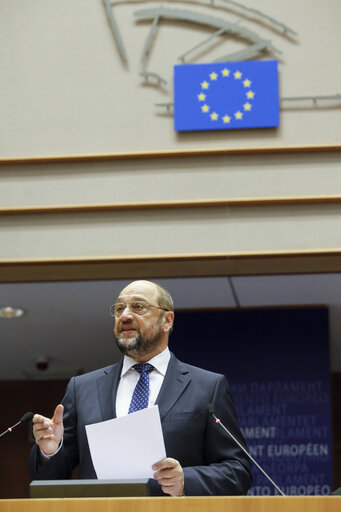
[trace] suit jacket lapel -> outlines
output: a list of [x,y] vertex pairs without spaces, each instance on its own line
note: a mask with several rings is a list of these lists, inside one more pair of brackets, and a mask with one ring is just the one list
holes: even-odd
[[159,406],[160,417],[162,422],[163,419],[182,394],[188,385],[190,381],[189,373],[187,367],[181,362],[177,360],[173,354],[171,354],[171,358],[169,362],[166,374],[157,399],[155,403]]
[[99,401],[102,417],[102,422],[116,417],[116,411],[115,406],[117,389],[121,373],[122,367],[122,359],[120,362],[115,364],[111,367],[105,370],[103,375],[98,379],[97,384],[98,391]]
[[[171,358],[169,362],[166,374],[158,396],[156,402],[159,406],[160,418],[163,419],[179,398],[189,384],[190,380],[188,369],[183,363],[177,360],[172,353]],[[123,359],[121,361],[104,370],[104,373],[98,379],[97,384],[100,408],[102,417],[102,422],[116,417],[116,410],[115,408],[117,389],[122,369]]]

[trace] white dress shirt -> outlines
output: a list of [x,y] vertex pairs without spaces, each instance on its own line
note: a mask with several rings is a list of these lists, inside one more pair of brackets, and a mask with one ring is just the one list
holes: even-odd
[[[141,375],[131,366],[138,363],[128,356],[124,356],[124,357],[120,380],[118,385],[116,399],[116,416],[119,417],[127,415],[134,390]],[[149,399],[148,408],[154,405],[158,395],[165,376],[170,358],[170,352],[168,346],[164,351],[159,354],[147,362],[155,367],[149,374]]]

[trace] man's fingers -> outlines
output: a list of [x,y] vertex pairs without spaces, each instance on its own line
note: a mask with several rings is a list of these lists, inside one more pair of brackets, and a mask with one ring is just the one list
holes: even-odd
[[38,414],[35,414],[32,420],[34,425],[35,424],[44,423],[45,420],[47,420],[49,419],[43,416]]
[[34,432],[47,431],[45,430],[51,429],[52,431],[52,426],[53,424],[51,420],[47,418],[44,418],[44,420],[38,423],[34,424],[33,429]]
[[37,432],[34,432],[34,434],[36,442],[39,442],[46,439],[52,439],[54,436],[53,432],[44,430],[41,430]]
[[154,476],[155,479],[168,479],[175,478],[173,477],[177,474],[171,469],[164,469],[155,473]]
[[175,483],[175,479],[173,478],[165,478],[163,477],[158,479],[158,483],[163,486],[173,486]]
[[184,493],[184,479],[183,470],[179,462],[172,458],[166,458],[161,461],[153,465],[152,468],[155,472],[154,477],[158,482],[161,486],[163,491],[164,492],[173,496],[182,496]]
[[64,408],[62,404],[58,404],[51,419],[38,414],[35,414],[33,418],[33,432],[36,442],[45,455],[51,455],[56,452],[63,436],[63,416]]
[[52,419],[43,416],[36,413],[33,418],[33,432],[35,439],[37,443],[44,443],[44,441],[55,441],[58,445],[60,441],[60,437],[57,430],[63,429],[63,413],[64,409],[63,405],[59,404],[56,408]]
[[40,424],[35,424],[33,427],[33,432],[36,433],[46,430],[46,428],[43,423],[38,423]]
[[54,440],[55,442],[56,438],[55,440],[55,435],[53,434],[48,434],[46,435],[45,435],[41,438],[44,440],[48,440],[46,439]]
[[44,426],[52,422],[58,425],[62,425],[63,419],[64,406],[62,404],[58,404],[56,408],[55,409],[52,419],[46,417],[39,414],[34,415],[32,420],[34,425],[40,425],[40,424]]
[[43,435],[35,436],[36,442],[39,443],[41,441],[49,439],[51,440],[55,438],[54,437],[52,434],[46,434],[48,435]]
[[53,423],[57,424],[58,425],[62,425],[63,423],[63,417],[64,407],[62,404],[58,404],[54,412],[53,418],[52,419]]
[[36,440],[41,439],[47,434],[49,429],[45,426],[39,426],[41,427],[34,426],[33,431],[34,437],[35,435]]
[[178,461],[172,458],[166,458],[156,463],[152,466],[152,468],[155,472],[156,471],[168,468],[174,468],[178,463]]
[[178,470],[181,470],[181,467],[178,461],[172,458],[166,458],[161,461],[153,465],[151,469],[156,470],[156,474],[155,472],[154,477],[155,479],[166,478],[172,478],[177,475]]

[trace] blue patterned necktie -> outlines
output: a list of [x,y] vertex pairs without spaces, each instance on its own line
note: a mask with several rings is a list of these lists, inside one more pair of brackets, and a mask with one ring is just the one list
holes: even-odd
[[147,363],[134,364],[133,368],[141,375],[139,379],[134,390],[128,412],[128,414],[148,407],[149,397],[149,374],[154,368],[151,364]]

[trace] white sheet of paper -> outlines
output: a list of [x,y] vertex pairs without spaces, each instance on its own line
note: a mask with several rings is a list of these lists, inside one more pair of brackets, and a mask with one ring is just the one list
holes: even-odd
[[150,466],[166,457],[164,442],[158,406],[156,405],[128,415],[110,420],[85,426],[93,463],[98,479],[131,479],[152,478],[154,473]]

